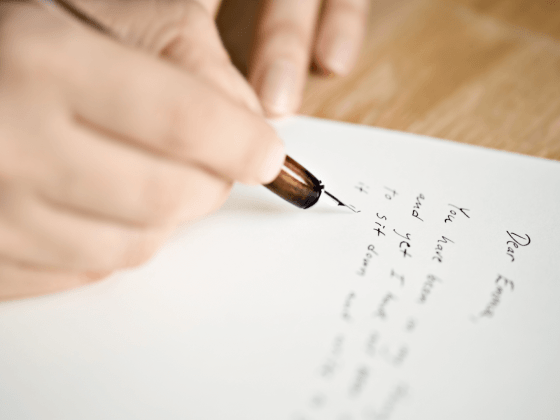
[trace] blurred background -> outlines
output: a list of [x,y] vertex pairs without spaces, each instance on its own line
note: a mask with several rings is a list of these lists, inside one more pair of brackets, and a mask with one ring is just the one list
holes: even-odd
[[[554,159],[560,159],[560,0],[376,0],[371,2],[369,30],[358,65],[350,75],[344,78],[314,73],[307,84],[301,114],[388,128]],[[259,1],[225,0],[220,10],[218,20],[224,42],[237,66],[245,73],[250,52],[246,46],[253,32]],[[246,3],[245,13],[239,15],[235,2]]]

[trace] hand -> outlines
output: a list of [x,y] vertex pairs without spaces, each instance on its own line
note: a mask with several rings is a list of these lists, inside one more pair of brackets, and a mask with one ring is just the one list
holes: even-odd
[[[299,108],[311,58],[325,73],[347,74],[355,64],[366,29],[369,0],[262,0],[249,70],[249,80],[257,92],[267,116],[280,116],[296,112]],[[212,18],[220,4],[220,0],[147,0],[131,2],[126,0],[103,1],[71,0],[74,4],[112,29],[123,42],[166,56],[186,69],[213,84],[254,111],[262,112],[255,95],[232,65],[222,44]],[[239,13],[244,13],[249,0],[238,1]]]
[[76,286],[101,277],[111,271],[141,263],[152,255],[179,221],[194,219],[215,209],[224,201],[234,180],[255,184],[268,183],[276,177],[284,160],[283,146],[272,130],[262,119],[194,75],[138,50],[126,47],[94,30],[54,15],[39,6],[20,2],[0,2],[0,206],[0,300],[41,294]]
[[124,44],[170,60],[185,70],[214,86],[233,99],[259,114],[263,113],[260,103],[254,91],[232,63],[222,43],[213,17],[219,4],[219,0],[143,0],[139,1],[119,0],[100,0],[93,2],[86,0],[66,0],[73,6],[109,30],[111,34]]
[[[323,71],[343,75],[349,73],[356,61],[366,29],[369,0],[263,0],[255,38],[252,59],[249,65],[249,80],[256,90],[267,115],[277,116],[296,112],[299,108],[312,55],[316,63]],[[323,10],[319,13],[321,5]]]

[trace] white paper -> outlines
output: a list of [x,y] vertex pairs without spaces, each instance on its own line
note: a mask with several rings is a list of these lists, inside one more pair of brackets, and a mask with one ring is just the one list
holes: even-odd
[[560,163],[394,132],[298,117],[277,124],[290,155],[321,179],[331,193],[361,210],[359,215],[321,202],[310,210],[300,211],[259,187],[237,187],[225,207],[215,215],[180,230],[155,259],[141,269],[125,273],[92,286],[52,296],[0,305],[0,419],[32,419],[345,420],[422,419],[560,419]]

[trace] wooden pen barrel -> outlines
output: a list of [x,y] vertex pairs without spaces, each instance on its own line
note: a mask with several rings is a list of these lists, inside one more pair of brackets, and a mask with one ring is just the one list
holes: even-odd
[[271,183],[264,186],[285,200],[298,207],[304,209],[311,207],[319,200],[323,187],[320,181],[302,166],[287,155],[285,161],[279,176]]

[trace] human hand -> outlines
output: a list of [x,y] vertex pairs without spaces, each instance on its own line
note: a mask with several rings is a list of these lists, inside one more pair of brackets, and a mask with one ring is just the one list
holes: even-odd
[[141,263],[152,255],[179,221],[194,219],[215,209],[224,201],[234,180],[255,184],[268,183],[276,177],[284,160],[283,146],[270,127],[258,116],[190,73],[140,51],[126,47],[88,28],[56,16],[33,4],[18,2],[0,2],[0,300],[43,294],[76,286],[101,277],[111,271]]
[[[365,32],[369,4],[369,0],[263,0],[260,4],[260,11],[249,70],[249,80],[255,89],[268,116],[280,116],[296,112],[299,108],[311,58],[323,72],[346,75],[354,66]],[[181,66],[213,84],[257,112],[261,112],[255,95],[232,65],[222,44],[212,18],[220,4],[220,0],[147,0],[132,2],[125,0],[91,2],[86,0],[71,0],[76,5],[114,30],[119,38],[127,43],[170,58]],[[244,13],[247,1],[238,1],[239,13]]]
[[219,5],[219,0],[143,0],[139,1],[119,0],[101,0],[93,2],[86,0],[67,0],[65,1],[110,31],[111,35],[126,45],[143,50],[151,54],[168,59],[183,69],[205,81],[258,114],[262,114],[263,110],[254,91],[245,79],[232,63],[222,43],[214,20],[214,16]]
[[252,55],[249,65],[249,80],[256,90],[267,115],[276,116],[293,113],[299,109],[311,59],[325,72],[343,75],[349,73],[356,61],[366,29],[369,0],[262,0]]

